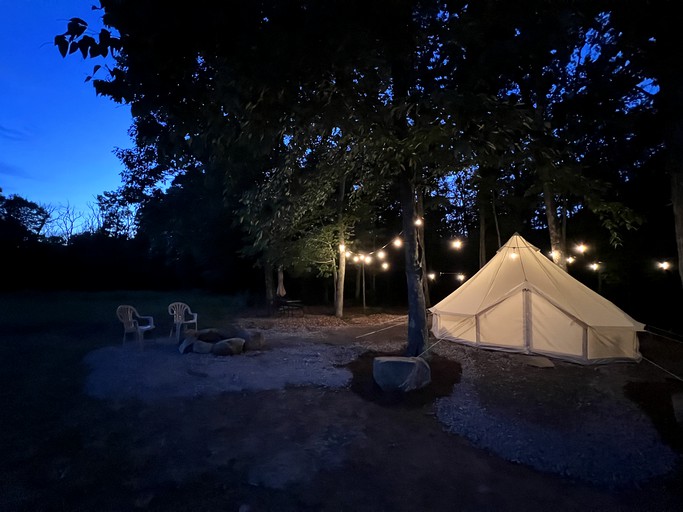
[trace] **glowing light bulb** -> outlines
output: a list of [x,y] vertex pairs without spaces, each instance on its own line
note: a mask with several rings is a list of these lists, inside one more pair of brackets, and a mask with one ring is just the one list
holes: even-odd
[[340,252],[344,252],[346,248],[345,244],[341,243],[343,244],[339,244],[339,248]]
[[369,263],[368,264],[372,262],[372,257],[370,255],[366,255],[364,259],[365,263]]
[[387,270],[389,268],[389,264],[387,262],[383,262],[381,266],[383,270]]
[[353,257],[353,261],[356,262],[360,261],[359,260],[359,258],[357,255]]
[[414,225],[417,226],[422,226],[423,224],[423,223],[422,219],[418,218],[416,220],[415,218]]
[[432,272],[428,274],[428,278],[431,280],[435,280],[436,276],[436,274]]
[[582,254],[583,254],[587,251],[587,247],[585,244],[581,243],[576,246],[576,251]]
[[386,257],[386,253],[382,250],[380,250],[377,254],[378,259],[382,260],[383,259]]
[[403,242],[401,238],[398,237],[393,240],[393,245],[396,247],[401,247]]
[[465,279],[465,275],[461,273],[460,273],[456,275],[456,279],[461,282],[463,282]]
[[601,266],[597,263],[593,263],[589,265],[589,268],[594,271],[597,271],[600,267]]
[[461,240],[457,239],[451,242],[451,246],[455,249],[461,249],[463,244]]
[[572,256],[570,256],[566,258],[566,262],[569,264],[573,263],[575,260],[576,259]]
[[671,268],[671,264],[667,261],[663,261],[658,263],[658,267],[663,270],[667,270]]

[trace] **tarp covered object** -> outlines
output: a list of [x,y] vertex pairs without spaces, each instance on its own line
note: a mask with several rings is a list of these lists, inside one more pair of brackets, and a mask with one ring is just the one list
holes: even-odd
[[540,354],[585,364],[640,360],[638,331],[644,331],[645,325],[636,321],[615,305],[568,274],[519,235],[515,234],[484,267],[452,293],[430,309],[433,314],[431,332],[438,338],[492,349]]

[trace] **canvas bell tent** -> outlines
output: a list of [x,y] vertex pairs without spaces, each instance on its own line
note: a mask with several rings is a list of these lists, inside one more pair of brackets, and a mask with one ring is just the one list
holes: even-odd
[[584,364],[641,360],[637,332],[644,330],[645,325],[636,321],[615,305],[571,276],[516,233],[479,272],[430,309],[432,313],[432,332],[438,338],[494,349],[518,352],[542,354]]

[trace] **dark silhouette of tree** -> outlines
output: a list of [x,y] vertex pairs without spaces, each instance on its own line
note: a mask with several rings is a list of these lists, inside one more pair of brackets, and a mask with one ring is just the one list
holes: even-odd
[[647,132],[653,140],[661,146],[663,168],[669,177],[678,255],[678,273],[683,284],[683,93],[681,85],[683,81],[683,71],[680,66],[672,65],[671,58],[679,53],[680,40],[679,3],[672,0],[646,0],[642,2],[627,1],[610,5],[610,21],[620,36],[620,48],[628,60],[631,73],[651,78],[653,88],[643,88],[643,95],[651,95],[655,110],[656,122],[650,125]]

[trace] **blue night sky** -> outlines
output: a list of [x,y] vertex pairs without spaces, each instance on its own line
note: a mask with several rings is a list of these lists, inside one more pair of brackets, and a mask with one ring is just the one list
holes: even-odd
[[53,42],[54,36],[65,31],[67,20],[72,17],[84,18],[98,33],[100,11],[91,11],[92,0],[0,0],[0,187],[5,196],[16,194],[43,205],[69,205],[79,211],[88,212],[87,204],[94,204],[96,195],[119,187],[122,165],[113,153],[115,148],[127,148],[133,146],[127,132],[131,124],[130,108],[97,96],[91,82],[84,81],[96,64],[105,64],[102,59],[83,59],[79,53],[62,58]]

